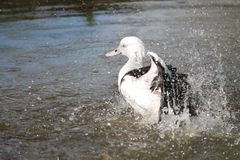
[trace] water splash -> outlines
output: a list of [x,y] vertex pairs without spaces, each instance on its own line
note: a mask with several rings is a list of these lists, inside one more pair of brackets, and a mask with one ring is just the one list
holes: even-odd
[[[154,126],[155,128],[159,129],[159,136],[163,137],[171,135],[173,137],[181,135],[192,137],[201,135],[203,133],[212,134],[216,133],[226,135],[230,134],[234,126],[230,121],[233,116],[228,108],[227,103],[227,99],[226,94],[224,90],[225,84],[225,75],[223,74],[222,59],[221,53],[219,54],[217,53],[217,49],[213,49],[213,52],[208,53],[206,57],[210,55],[214,63],[210,65],[201,64],[207,60],[203,60],[204,57],[200,56],[200,52],[195,52],[193,59],[193,68],[194,72],[190,76],[189,80],[193,88],[193,92],[197,94],[199,99],[200,99],[201,103],[198,109],[199,115],[196,117],[190,117],[186,112],[178,116],[166,116],[159,124]],[[128,105],[121,97],[117,97],[111,107],[113,107],[116,114],[121,112],[126,114],[127,113],[122,111],[126,109]],[[139,125],[143,125],[150,127],[145,121],[141,120],[141,116],[135,114],[134,121]],[[112,118],[108,120],[118,119],[119,117]]]

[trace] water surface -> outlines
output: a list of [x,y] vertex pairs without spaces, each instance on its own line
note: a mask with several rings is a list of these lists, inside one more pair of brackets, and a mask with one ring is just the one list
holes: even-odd
[[[0,22],[0,153],[0,159],[172,159],[196,160],[203,159],[227,159],[236,160],[240,159],[240,134],[239,129],[240,115],[239,110],[240,87],[239,83],[240,51],[240,3],[234,0],[205,2],[197,1],[134,1],[130,2],[118,1],[62,1],[27,1],[20,4],[18,0],[4,1],[0,2],[1,9]],[[138,36],[145,42],[147,49],[157,53],[169,64],[176,66],[180,71],[188,74],[194,91],[198,93],[202,103],[199,109],[201,115],[196,119],[189,121],[185,116],[167,119],[157,126],[150,126],[141,121],[141,117],[135,114],[129,106],[124,102],[117,89],[117,76],[119,70],[126,60],[123,56],[108,59],[103,56],[105,52],[115,49],[121,38],[131,35]],[[183,127],[177,127],[174,123],[177,119],[185,119],[187,124]]]

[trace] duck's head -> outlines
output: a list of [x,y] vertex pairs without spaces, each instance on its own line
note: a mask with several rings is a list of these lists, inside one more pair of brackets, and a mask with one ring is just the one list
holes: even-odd
[[127,56],[130,59],[138,61],[141,61],[142,59],[145,55],[145,50],[144,43],[137,37],[131,36],[133,37],[126,37],[121,40],[119,45],[115,50],[110,52],[105,55],[108,57],[109,57],[122,54],[123,55]]

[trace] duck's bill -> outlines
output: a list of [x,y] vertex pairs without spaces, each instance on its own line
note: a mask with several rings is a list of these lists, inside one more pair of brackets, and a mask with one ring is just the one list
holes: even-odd
[[106,57],[110,57],[115,56],[120,54],[121,53],[116,50],[109,52],[105,54]]

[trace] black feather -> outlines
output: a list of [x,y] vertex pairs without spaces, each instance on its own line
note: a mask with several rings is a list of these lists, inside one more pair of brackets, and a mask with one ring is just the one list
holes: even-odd
[[120,83],[121,85],[124,80],[125,76],[128,76],[126,75],[131,76],[132,76],[136,78],[140,78],[140,77],[148,72],[150,68],[150,66],[146,66],[144,67],[132,70],[126,73],[121,80],[121,81]]
[[188,108],[190,116],[196,116],[197,114],[196,109],[197,103],[194,103],[197,101],[193,98],[193,94],[191,88],[191,87],[187,80],[188,76],[187,74],[177,73],[177,68],[170,66],[172,65],[167,65],[169,72],[170,70],[170,76],[169,73],[164,73],[164,100],[163,104],[160,108],[160,114],[164,113],[165,108],[172,108],[175,115],[178,115],[182,113],[185,108]]

